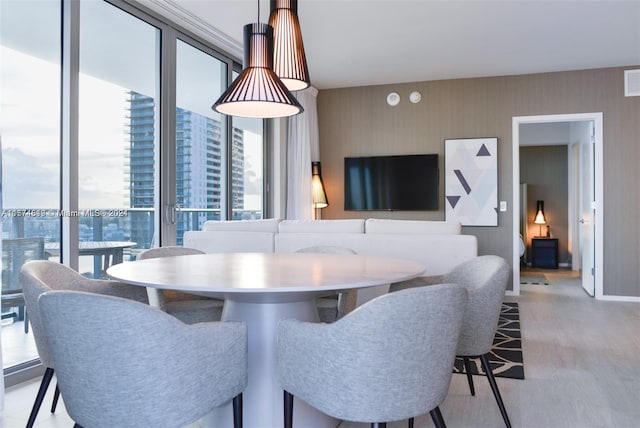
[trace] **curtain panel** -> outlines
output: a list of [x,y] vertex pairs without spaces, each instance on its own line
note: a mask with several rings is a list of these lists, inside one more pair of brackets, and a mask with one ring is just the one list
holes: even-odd
[[312,205],[311,178],[311,162],[320,160],[319,153],[319,140],[317,110],[317,89],[312,86],[302,91],[293,93],[304,108],[304,112],[288,119],[287,136],[286,142],[287,146],[287,190],[286,219],[310,220],[314,219]]

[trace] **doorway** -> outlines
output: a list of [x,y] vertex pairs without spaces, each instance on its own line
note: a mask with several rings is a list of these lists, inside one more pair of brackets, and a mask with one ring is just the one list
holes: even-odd
[[[586,291],[598,299],[603,296],[603,213],[602,205],[603,197],[603,132],[602,113],[571,114],[513,117],[512,128],[513,157],[512,161],[513,197],[513,294],[520,295],[520,270],[515,267],[520,265],[520,204],[520,158],[521,126],[533,124],[546,124],[562,122],[569,122],[573,129],[575,124],[579,130],[581,125],[588,124],[592,137],[589,142],[591,148],[581,153],[591,153],[590,157],[579,155],[579,159],[572,159],[580,150],[568,149],[570,174],[569,179],[569,197],[568,203],[569,233],[574,255],[578,249],[581,255],[580,260],[574,258],[572,264],[580,263],[583,273],[582,284]],[[586,175],[575,173],[572,166],[578,163],[582,165],[582,170],[586,171]],[[590,191],[580,191],[580,183],[587,184]],[[586,200],[584,194],[592,195]],[[572,141],[567,141],[568,146],[572,146]]]

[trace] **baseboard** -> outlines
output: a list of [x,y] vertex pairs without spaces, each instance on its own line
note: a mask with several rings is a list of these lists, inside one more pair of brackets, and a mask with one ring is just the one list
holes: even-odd
[[596,299],[597,300],[609,301],[626,302],[640,303],[640,297],[636,296],[628,296],[608,295],[604,295],[602,296],[597,296]]
[[29,361],[4,370],[4,381],[5,387],[10,387],[42,375],[44,374],[45,368],[39,361]]

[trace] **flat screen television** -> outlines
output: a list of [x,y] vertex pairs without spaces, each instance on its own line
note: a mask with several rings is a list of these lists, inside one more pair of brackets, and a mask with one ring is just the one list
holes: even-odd
[[410,211],[431,211],[438,210],[438,193],[439,181],[438,154],[420,154],[414,155],[379,156],[369,157],[346,157],[344,163],[344,210],[387,210]]

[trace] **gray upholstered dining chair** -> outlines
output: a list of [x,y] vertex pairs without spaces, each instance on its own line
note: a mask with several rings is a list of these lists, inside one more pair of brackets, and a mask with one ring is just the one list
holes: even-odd
[[[336,321],[351,311],[356,307],[357,299],[357,290],[353,289],[330,296],[320,297],[316,299],[316,304],[318,311],[320,321],[328,323]],[[325,245],[320,245],[303,248],[295,251],[299,253],[318,253],[331,254],[354,255],[355,251],[345,247]]]
[[196,421],[217,407],[233,401],[234,428],[242,427],[242,394],[247,384],[247,326],[239,322],[217,322],[188,325],[156,308],[123,298],[71,291],[54,291],[42,294],[38,301],[48,344],[56,371],[58,382],[65,406],[76,427],[99,428],[136,428],[181,427]]
[[[114,281],[91,279],[84,277],[72,269],[57,262],[41,260],[42,261],[30,261],[23,265],[20,271],[20,280],[24,295],[26,307],[30,315],[30,320],[37,350],[42,364],[46,368],[31,412],[26,426],[29,428],[33,426],[45,395],[54,373],[54,367],[38,305],[37,300],[42,293],[53,290],[74,290],[116,296],[130,299],[147,304],[147,297],[144,288],[120,283]],[[51,412],[55,412],[60,391],[56,385]],[[112,314],[113,317],[119,317],[119,314]]]
[[[220,321],[222,313],[224,301],[220,299],[207,297],[171,290],[160,290],[149,287],[147,289],[150,305],[159,307],[166,312],[174,316],[184,322],[190,324],[202,322]],[[142,252],[137,256],[137,260],[140,260],[163,257],[204,254],[202,251],[192,248],[176,246],[168,246],[148,249]]]
[[278,373],[280,384],[284,390],[285,427],[292,427],[293,397],[297,397],[326,414],[342,420],[377,424],[383,427],[387,422],[405,419],[430,412],[436,426],[445,426],[438,407],[447,395],[467,296],[465,288],[452,284],[442,284],[431,287],[422,287],[384,295],[368,302],[334,323],[312,323],[293,320],[280,320],[278,332]]
[[[451,283],[459,284],[468,290],[468,300],[458,347],[456,354],[462,358],[471,394],[475,396],[470,358],[479,358],[504,421],[507,427],[512,427],[494,376],[487,357],[492,346],[498,323],[499,316],[509,276],[509,265],[503,258],[493,255],[486,255],[477,257],[462,263],[443,276],[438,276],[436,280]],[[390,291],[396,291],[421,285],[427,285],[434,281],[426,278],[391,285]]]

